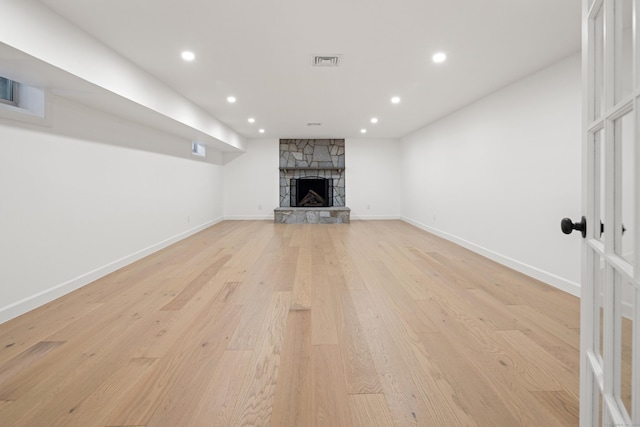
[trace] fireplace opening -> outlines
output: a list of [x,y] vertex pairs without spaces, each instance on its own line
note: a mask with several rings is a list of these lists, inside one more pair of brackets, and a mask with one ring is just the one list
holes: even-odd
[[333,180],[329,178],[313,177],[306,177],[302,178],[294,178],[290,180],[290,205],[293,207],[328,207],[333,206]]

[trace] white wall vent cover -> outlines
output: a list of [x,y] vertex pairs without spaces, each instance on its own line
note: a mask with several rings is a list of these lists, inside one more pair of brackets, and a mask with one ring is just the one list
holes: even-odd
[[315,66],[337,67],[340,63],[342,59],[342,55],[314,55],[312,58],[312,65]]

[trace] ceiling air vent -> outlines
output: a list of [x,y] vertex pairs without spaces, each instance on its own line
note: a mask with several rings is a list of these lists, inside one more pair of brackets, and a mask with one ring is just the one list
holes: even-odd
[[321,126],[321,123],[319,122],[311,122],[307,123],[307,126]]
[[314,55],[312,59],[312,65],[322,67],[336,67],[340,64],[342,55]]

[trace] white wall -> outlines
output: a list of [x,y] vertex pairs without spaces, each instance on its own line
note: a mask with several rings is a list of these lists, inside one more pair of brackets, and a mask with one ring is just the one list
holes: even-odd
[[346,204],[351,210],[351,219],[395,219],[400,218],[400,141],[395,139],[378,139],[354,138],[345,140],[345,164]]
[[279,139],[270,139],[260,139],[246,140],[244,147],[246,151],[240,155],[225,153],[224,179],[224,218],[231,220],[258,219],[265,220],[274,220],[274,209],[279,206]]
[[[38,126],[0,119],[0,259],[0,322],[7,320],[72,290],[222,219],[222,165],[188,158],[190,143],[56,98],[51,109],[51,126]],[[150,151],[129,148],[125,145],[148,147]],[[176,151],[171,156],[152,151]]]
[[577,219],[581,216],[581,97],[580,56],[575,55],[491,95],[402,139],[401,148],[402,186],[402,215],[407,221],[443,236],[523,272],[575,294],[579,293],[580,259],[580,239],[577,235],[565,236],[560,232],[559,221],[566,216]]

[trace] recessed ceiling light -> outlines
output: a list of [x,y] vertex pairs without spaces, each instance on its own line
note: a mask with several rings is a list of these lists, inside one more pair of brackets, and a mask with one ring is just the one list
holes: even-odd
[[266,131],[263,129],[259,129],[259,133],[263,133]]
[[400,97],[396,96],[395,96],[391,98],[391,102],[395,104],[401,103],[400,102]]
[[227,101],[230,103],[234,103],[236,102],[236,98],[233,96],[229,96],[228,98],[227,96]]
[[254,123],[255,121],[255,119],[251,117],[251,118],[248,119],[249,124],[250,123]]
[[445,61],[447,57],[445,53],[443,52],[437,52],[439,53],[435,53],[432,57],[433,62],[437,63],[441,63]]
[[367,130],[363,128],[364,129],[362,129],[359,131],[363,134],[367,133]]
[[375,118],[371,118],[370,122],[374,124],[378,122],[378,119],[374,117]]
[[189,51],[183,51],[181,54],[182,59],[186,61],[192,61],[195,59],[195,55],[193,52]]

